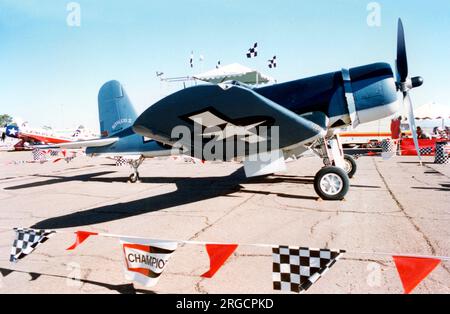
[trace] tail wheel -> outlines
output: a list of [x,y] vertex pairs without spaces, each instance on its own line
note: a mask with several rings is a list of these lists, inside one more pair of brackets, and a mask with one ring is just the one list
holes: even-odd
[[344,199],[345,196],[348,192],[350,184],[348,175],[343,169],[336,167],[327,167],[322,169],[316,174],[314,182],[314,187],[317,194],[324,200],[330,200],[335,201]]
[[346,172],[349,178],[353,178],[357,170],[357,165],[355,160],[352,156],[348,155],[344,155],[345,169],[344,169]]

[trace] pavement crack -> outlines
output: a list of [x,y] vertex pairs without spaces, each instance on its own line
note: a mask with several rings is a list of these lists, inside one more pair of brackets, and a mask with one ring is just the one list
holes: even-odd
[[310,230],[310,234],[313,235],[315,231],[315,230],[319,224],[324,223],[331,220],[332,219],[332,215],[330,215],[324,219],[320,220],[319,220],[311,226]]
[[239,253],[235,253],[234,256],[237,257],[272,257],[272,255],[270,254],[251,254]]
[[207,230],[219,222],[232,213],[232,212],[248,202],[256,196],[253,196],[255,195],[251,196],[245,200],[234,206],[223,215],[213,222],[211,223],[210,224],[209,219],[210,218],[206,217],[206,222],[204,223],[208,224],[203,228],[197,232],[190,238],[189,237],[189,241],[195,240],[199,235]]
[[406,210],[402,203],[400,202],[391,188],[387,182],[386,178],[384,176],[381,172],[375,160],[373,158],[373,162],[376,170],[383,182],[383,183],[386,187],[392,199],[393,199],[397,206],[408,220],[418,233],[423,237],[431,251],[432,255],[436,255],[436,250],[431,241],[428,237],[420,228],[415,222],[411,216],[406,213]]
[[202,283],[204,279],[203,278],[201,279],[196,283],[194,288],[197,293],[202,294],[208,294],[208,292],[201,286],[201,282]]
[[344,210],[329,210],[314,208],[303,207],[291,205],[285,205],[275,201],[276,204],[281,206],[277,208],[278,210],[296,212],[305,212],[309,211],[321,213],[326,213],[349,214],[359,214],[363,215],[367,214],[371,215],[392,216],[396,216],[394,215],[389,215],[392,214],[402,213],[402,211],[400,210],[385,212],[372,212],[366,211]]
[[389,264],[380,260],[372,259],[354,258],[353,258],[344,257],[340,259],[343,260],[348,261],[365,262],[365,263],[369,262],[378,264],[384,267],[393,267],[393,265],[389,265]]

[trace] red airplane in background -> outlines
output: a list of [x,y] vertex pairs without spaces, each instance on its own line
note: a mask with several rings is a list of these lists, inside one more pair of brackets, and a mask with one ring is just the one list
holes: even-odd
[[25,122],[19,124],[19,123],[8,125],[6,126],[5,133],[7,137],[15,138],[21,140],[16,144],[14,146],[15,150],[22,150],[27,149],[27,147],[31,145],[48,144],[56,144],[67,143],[76,141],[93,139],[98,137],[98,135],[87,131],[81,125],[76,131],[55,131],[50,129],[36,128],[32,128],[27,125],[29,124]]

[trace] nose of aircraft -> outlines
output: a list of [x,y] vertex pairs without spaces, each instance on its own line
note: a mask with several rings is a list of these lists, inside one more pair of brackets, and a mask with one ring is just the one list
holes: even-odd
[[380,63],[352,69],[350,71],[352,79],[352,87],[354,94],[356,110],[357,110],[360,123],[367,123],[388,117],[398,112],[400,108],[400,104],[398,98],[397,87],[392,69],[389,64]]

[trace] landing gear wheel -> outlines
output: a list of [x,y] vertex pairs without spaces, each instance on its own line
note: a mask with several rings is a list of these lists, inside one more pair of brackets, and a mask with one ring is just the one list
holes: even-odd
[[325,167],[318,172],[315,177],[314,182],[314,187],[317,194],[324,200],[330,200],[332,201],[343,200],[349,189],[350,184],[348,175],[343,169],[336,167]]
[[345,169],[349,178],[353,178],[357,170],[357,165],[355,160],[352,156],[348,155],[344,155]]
[[135,183],[139,181],[140,177],[139,179],[139,173],[133,174],[135,173],[131,174],[129,177],[129,181],[132,183]]

